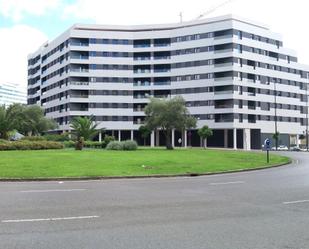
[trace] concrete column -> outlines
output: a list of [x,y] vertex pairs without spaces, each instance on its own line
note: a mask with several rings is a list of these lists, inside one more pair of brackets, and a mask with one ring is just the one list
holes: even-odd
[[187,130],[184,130],[183,135],[183,145],[186,149],[187,147]]
[[121,130],[118,130],[118,140],[120,143],[121,139]]
[[235,127],[233,130],[233,147],[236,151],[237,147],[237,130]]
[[175,147],[175,131],[173,128],[172,133],[172,137],[171,135],[172,139],[171,137],[172,141],[171,140],[172,143],[172,147]]
[[160,144],[160,135],[159,137],[160,133],[159,135],[159,130],[156,130],[156,144],[154,145],[159,146]]
[[299,134],[297,134],[296,137],[296,146],[298,146],[299,148],[300,143]]
[[151,133],[151,147],[154,147],[155,145],[155,133],[153,130]]
[[251,150],[251,137],[250,130],[251,129],[247,128],[245,130],[244,128],[243,134],[243,138],[244,150]]
[[224,129],[224,148],[227,148],[228,146],[228,130],[226,129]]
[[131,130],[131,140],[134,140],[134,132],[135,131]]
[[102,132],[99,132],[99,142],[102,142]]

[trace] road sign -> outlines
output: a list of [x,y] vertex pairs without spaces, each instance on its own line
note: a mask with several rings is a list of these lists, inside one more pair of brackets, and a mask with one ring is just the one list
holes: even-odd
[[271,143],[269,138],[266,138],[264,142],[264,149],[266,150],[267,156],[267,163],[269,163],[269,151],[271,148]]
[[266,150],[270,150],[271,148],[271,143],[269,138],[266,138],[264,142],[264,149]]

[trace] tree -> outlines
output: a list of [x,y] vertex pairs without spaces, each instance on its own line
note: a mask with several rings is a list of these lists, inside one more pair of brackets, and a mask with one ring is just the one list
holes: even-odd
[[191,116],[185,105],[185,101],[182,97],[178,96],[169,100],[165,99],[160,99],[152,98],[148,104],[145,108],[145,113],[146,117],[145,121],[145,125],[148,129],[152,130],[157,129],[161,129],[165,137],[166,145],[166,149],[173,149],[171,142],[171,138],[172,130],[174,129],[179,131],[183,131],[187,128],[196,127],[197,119]]
[[272,137],[275,141],[275,147],[277,151],[278,148],[278,143],[280,134],[278,131],[274,133]]
[[203,127],[198,130],[198,135],[203,139],[204,147],[205,149],[207,146],[207,138],[213,135],[213,133],[212,129],[211,129],[206,125],[203,126]]
[[16,104],[15,109],[16,120],[14,120],[18,123],[16,125],[16,129],[21,133],[25,135],[31,136],[34,135],[39,135],[46,131],[55,129],[57,126],[56,122],[52,119],[46,118],[44,115],[44,111],[41,107],[37,105],[25,106]]
[[84,140],[89,140],[93,138],[100,131],[95,128],[97,128],[97,124],[93,121],[95,117],[91,116],[90,118],[86,117],[82,117],[81,116],[74,118],[71,122],[71,128],[74,129],[72,133],[76,136],[77,140],[75,148],[77,150],[82,150],[83,146],[84,146]]
[[142,139],[143,137],[144,143],[144,147],[146,144],[146,140],[147,138],[151,133],[152,132],[151,129],[150,130],[147,126],[141,125],[139,128],[139,132],[140,132]]
[[97,130],[97,124],[93,121],[94,119],[92,115],[89,119],[89,117],[82,117],[78,116],[80,117],[75,117],[71,122],[71,127],[73,130],[73,132],[72,133],[76,135],[77,139],[83,137],[84,140],[89,140],[96,136],[100,130]]
[[14,114],[15,112],[15,106],[12,105],[7,108],[3,105],[1,106],[0,107],[0,138],[4,139],[8,139],[9,137],[9,133],[15,129],[16,129],[16,118]]

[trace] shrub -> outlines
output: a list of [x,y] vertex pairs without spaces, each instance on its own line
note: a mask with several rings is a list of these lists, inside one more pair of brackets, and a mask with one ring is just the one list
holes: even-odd
[[137,150],[137,146],[138,148],[136,141],[128,140],[122,142],[123,146],[123,150]]
[[27,136],[23,137],[19,140],[23,140],[26,141],[24,140],[29,141],[46,141],[46,139],[42,136]]
[[112,136],[105,135],[103,140],[102,143],[102,148],[106,148],[106,147],[111,141],[115,141],[115,137],[113,136]]
[[136,150],[137,148],[137,143],[135,141],[127,140],[125,141],[120,142],[118,141],[113,141],[109,142],[106,148],[108,150]]
[[74,148],[75,146],[75,142],[71,140],[69,141],[64,141],[63,144],[66,148]]
[[106,147],[107,150],[123,150],[123,143],[118,141],[112,141],[108,143]]
[[63,133],[61,134],[47,134],[43,136],[47,141],[56,141],[61,142],[68,141],[70,140],[69,133]]
[[58,142],[46,141],[29,141],[25,140],[23,141],[11,141],[13,142],[0,143],[0,150],[35,150],[54,149],[61,149],[63,148],[63,144]]
[[0,144],[7,143],[8,141],[9,140],[0,139]]
[[103,142],[93,141],[85,141],[84,143],[84,147],[89,148],[102,148],[103,146]]

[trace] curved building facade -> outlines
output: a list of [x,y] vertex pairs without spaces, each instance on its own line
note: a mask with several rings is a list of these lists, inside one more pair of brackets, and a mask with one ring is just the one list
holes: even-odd
[[[271,32],[266,26],[230,15],[220,17],[189,22],[173,24],[132,26],[88,25],[76,24],[53,41],[44,45],[28,57],[28,104],[38,104],[44,107],[46,116],[54,118],[59,124],[59,132],[70,130],[70,120],[76,116],[94,116],[100,128],[106,128],[107,132],[121,139],[130,139],[141,140],[138,130],[144,119],[144,108],[150,97],[169,98],[180,95],[185,99],[190,113],[198,118],[198,128],[206,124],[214,130],[214,136],[207,141],[210,146],[251,149],[259,149],[264,139],[274,133],[276,122],[281,144],[297,144],[297,136],[306,132],[307,126],[307,103],[308,67],[298,63],[295,51],[283,47],[281,35]],[[195,129],[181,133],[176,132],[172,135],[175,146],[201,145]],[[159,131],[149,137],[147,143],[164,145]],[[181,145],[177,142],[182,138]]]

